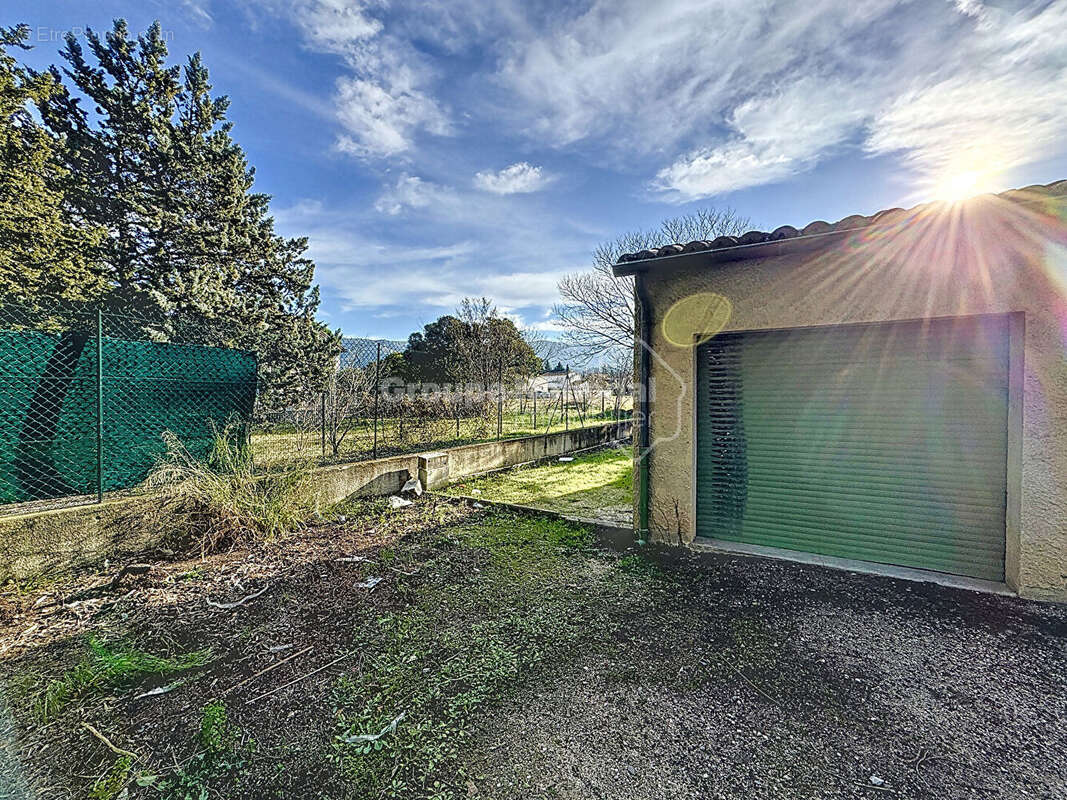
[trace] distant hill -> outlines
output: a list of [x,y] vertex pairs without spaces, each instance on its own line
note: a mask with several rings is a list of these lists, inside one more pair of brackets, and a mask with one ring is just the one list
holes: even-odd
[[393,352],[402,352],[406,347],[406,341],[352,337],[342,337],[342,344],[343,349],[340,358],[340,364],[342,368],[354,367],[359,368],[364,367],[374,362],[377,351],[377,345],[381,343],[381,353],[383,358]]

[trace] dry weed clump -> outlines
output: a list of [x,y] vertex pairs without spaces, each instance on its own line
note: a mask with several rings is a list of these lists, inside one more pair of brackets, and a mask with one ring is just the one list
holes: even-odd
[[180,544],[195,543],[203,554],[231,547],[242,542],[269,540],[300,529],[315,510],[316,503],[307,466],[297,466],[283,473],[261,474],[256,472],[250,448],[236,426],[215,430],[210,451],[205,458],[198,458],[173,434],[164,434],[168,449],[147,482],[159,491],[159,502],[152,507],[153,521],[168,540]]

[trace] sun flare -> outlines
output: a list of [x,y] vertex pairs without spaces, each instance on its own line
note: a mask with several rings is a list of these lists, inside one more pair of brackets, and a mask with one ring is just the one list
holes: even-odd
[[937,199],[947,203],[959,203],[975,195],[989,191],[987,174],[977,170],[968,170],[949,175],[936,182],[934,189],[934,194]]

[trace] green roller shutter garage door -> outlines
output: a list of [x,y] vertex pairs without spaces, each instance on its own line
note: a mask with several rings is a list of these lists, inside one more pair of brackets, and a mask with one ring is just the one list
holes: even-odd
[[932,570],[1002,581],[1004,566],[1008,382],[1008,321],[1006,317],[971,317],[930,321],[719,335],[698,351],[697,533],[716,539]]

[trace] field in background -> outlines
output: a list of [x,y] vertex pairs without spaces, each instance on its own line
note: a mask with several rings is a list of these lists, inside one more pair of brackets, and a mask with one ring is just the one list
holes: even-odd
[[566,419],[557,410],[549,414],[547,402],[539,407],[535,424],[532,404],[527,401],[523,411],[514,401],[503,412],[498,425],[495,407],[490,416],[469,416],[456,419],[440,418],[386,418],[377,420],[377,440],[374,419],[361,419],[350,422],[335,450],[328,427],[325,432],[321,420],[311,416],[300,425],[284,424],[254,430],[251,438],[255,462],[259,469],[274,470],[299,462],[340,463],[491,440],[536,435],[605,424],[632,417],[632,399],[627,396],[618,414],[609,404],[602,413],[598,405],[589,404],[588,411],[579,412],[577,407],[569,409]]

